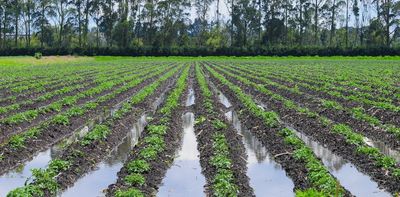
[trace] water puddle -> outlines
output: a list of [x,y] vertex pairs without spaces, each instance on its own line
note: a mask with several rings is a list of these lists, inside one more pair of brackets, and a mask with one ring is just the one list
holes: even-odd
[[364,142],[368,145],[372,147],[374,147],[380,150],[380,152],[395,159],[398,162],[396,163],[400,163],[400,152],[392,149],[383,142],[381,141],[377,141],[370,139],[366,137],[364,137]]
[[51,148],[44,152],[39,153],[35,158],[35,159],[31,161],[26,163],[25,165],[18,167],[18,168],[8,172],[0,177],[0,196],[6,196],[8,192],[18,187],[20,187],[24,185],[28,178],[29,178],[33,175],[32,174],[30,170],[34,168],[42,168],[48,165],[48,162],[53,158],[57,156],[56,152],[60,152],[54,149],[56,148]]
[[108,111],[105,112],[92,119],[84,125],[77,129],[70,135],[61,140],[55,144],[51,147],[44,151],[40,152],[29,161],[26,162],[22,165],[0,176],[0,196],[6,196],[7,193],[16,188],[23,186],[26,182],[32,175],[31,169],[39,168],[43,169],[47,167],[49,162],[53,159],[62,154],[65,148],[82,138],[87,133],[97,124],[101,123],[107,118],[112,115],[112,112]]
[[195,104],[195,96],[193,88],[190,88],[189,91],[186,102],[185,106],[187,107],[191,106]]
[[64,197],[87,196],[104,196],[103,192],[102,190],[106,188],[113,182],[117,179],[117,174],[127,159],[131,150],[132,150],[137,143],[141,133],[144,129],[147,123],[147,115],[143,115],[137,122],[121,143],[113,150],[108,158],[102,162],[98,164],[97,169],[90,172],[76,182],[73,187],[68,188],[68,189],[59,195]]
[[177,153],[177,158],[175,158],[173,164],[166,174],[159,189],[157,196],[180,196],[184,197],[189,196],[204,196],[204,186],[206,182],[204,177],[201,173],[201,168],[199,160],[199,153],[197,149],[197,144],[196,137],[194,131],[194,113],[187,113],[182,116],[184,133],[182,145]]
[[161,94],[151,105],[151,110],[142,116],[131,129],[131,130],[120,144],[111,152],[110,156],[103,161],[97,165],[97,169],[92,171],[85,175],[76,182],[73,187],[67,189],[58,196],[69,196],[73,197],[78,196],[105,196],[102,190],[106,188],[111,184],[118,178],[117,174],[123,166],[128,157],[130,152],[136,145],[140,136],[148,122],[147,120],[152,119],[147,114],[153,114],[158,108],[164,100],[166,92],[168,92],[169,88],[166,88]]
[[95,123],[89,123],[79,129],[71,136],[57,143],[50,148],[46,150],[41,152],[32,158],[33,159],[14,169],[0,176],[0,196],[6,196],[7,193],[16,188],[22,186],[26,183],[27,179],[31,177],[32,175],[31,169],[38,168],[46,168],[49,162],[53,159],[60,155],[67,146],[89,131],[89,127]]
[[331,151],[320,144],[318,142],[314,141],[307,136],[299,132],[292,128],[289,128],[296,133],[296,135],[304,141],[308,147],[310,147],[318,158],[322,159],[323,164],[327,167],[331,174],[339,180],[340,184],[350,191],[353,195],[358,196],[366,196],[381,197],[392,196],[384,190],[379,189],[378,184],[375,182],[368,176],[358,171],[354,165],[350,163],[345,160],[340,156],[335,154]]
[[225,115],[232,124],[239,134],[243,136],[243,140],[248,157],[247,164],[247,175],[250,179],[250,185],[254,190],[255,196],[293,196],[295,195],[293,191],[294,185],[291,179],[287,177],[285,171],[272,159],[267,150],[255,136],[251,134],[249,130],[242,125],[235,111],[228,111]]
[[218,98],[221,104],[222,104],[226,107],[224,108],[228,108],[232,107],[232,105],[228,98],[219,90],[217,88],[214,83],[213,84],[210,80],[209,82],[210,86],[214,93],[216,93],[218,96]]
[[[301,133],[296,130],[290,125],[286,124],[287,128],[291,129],[306,145],[312,149],[315,155],[321,159],[323,163],[328,169],[331,174],[339,180],[340,184],[353,194],[353,195],[358,196],[366,196],[381,197],[392,196],[387,192],[380,189],[377,183],[368,176],[357,170],[357,168],[351,163],[345,160],[340,156],[335,154],[331,151],[302,133]],[[268,110],[267,106],[261,102],[256,101],[261,109]]]

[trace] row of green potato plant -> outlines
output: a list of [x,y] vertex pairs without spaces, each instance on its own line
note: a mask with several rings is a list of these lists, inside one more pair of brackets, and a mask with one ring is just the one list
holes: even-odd
[[143,174],[151,171],[151,167],[150,162],[155,161],[159,155],[164,151],[166,143],[164,137],[167,132],[177,132],[169,130],[169,123],[172,119],[172,113],[180,106],[179,102],[181,97],[187,86],[187,82],[190,67],[186,66],[177,81],[176,87],[169,93],[164,105],[158,111],[163,117],[157,124],[151,123],[145,129],[148,134],[139,143],[145,147],[138,152],[135,160],[127,161],[124,167],[127,169],[128,175],[123,178],[124,188],[119,188],[113,195],[120,197],[124,197],[133,196],[137,197],[145,195],[138,188],[146,183],[145,177]]
[[132,83],[136,83],[134,79],[140,78],[154,72],[154,68],[147,69],[143,69],[140,73],[119,78],[115,78],[114,80],[107,80],[99,84],[95,87],[89,89],[85,91],[79,93],[73,96],[69,96],[65,97],[46,106],[37,109],[33,109],[18,113],[5,118],[0,121],[0,123],[11,125],[18,124],[24,122],[29,122],[33,120],[41,114],[44,115],[50,112],[61,112],[64,106],[72,106],[78,102],[80,98],[81,99],[94,96],[103,92],[103,91],[110,90],[117,86],[128,82],[128,86]]
[[[390,104],[394,101],[388,96],[382,96],[374,94],[367,92],[363,92],[359,90],[359,87],[353,87],[350,89],[346,87],[340,86],[337,83],[339,79],[336,79],[336,81],[332,81],[335,79],[330,79],[322,78],[317,75],[312,78],[304,74],[307,72],[296,67],[282,68],[273,67],[274,72],[266,70],[259,66],[253,66],[248,69],[250,70],[257,71],[262,70],[268,74],[268,76],[280,79],[284,79],[287,81],[299,83],[299,85],[306,86],[313,86],[313,88],[330,93],[335,94],[342,94],[342,95],[346,94],[348,98],[353,99],[355,102],[358,99],[364,99],[372,101],[383,104],[386,103]],[[313,70],[308,71],[313,73]],[[350,80],[349,84],[353,83]]]
[[295,110],[299,113],[306,114],[309,118],[313,118],[318,120],[322,124],[329,127],[330,131],[341,135],[346,138],[347,143],[352,144],[357,146],[357,152],[361,154],[365,154],[371,158],[375,161],[377,166],[382,167],[390,172],[394,177],[398,177],[400,180],[400,169],[397,165],[395,159],[390,156],[387,156],[380,152],[377,148],[369,146],[364,140],[364,136],[353,131],[348,125],[336,123],[333,121],[312,111],[305,107],[301,107],[296,104],[292,101],[285,98],[280,95],[274,93],[266,88],[255,83],[246,78],[230,73],[226,71],[222,71],[227,75],[233,77],[243,83],[249,86],[254,88],[260,92],[268,96],[283,103],[285,107]]
[[327,63],[321,64],[300,65],[281,67],[278,69],[278,73],[301,76],[305,78],[305,80],[318,85],[322,85],[325,83],[318,80],[320,80],[332,83],[336,86],[332,87],[337,90],[351,90],[356,89],[359,91],[372,94],[377,95],[384,101],[386,97],[394,94],[400,90],[394,86],[395,82],[395,77],[386,77],[394,74],[395,70],[394,67],[385,65],[380,66],[367,62],[366,65],[359,65],[360,61],[355,65],[349,64],[349,62],[339,62],[344,65],[339,66]]
[[[51,161],[46,169],[33,169],[33,182],[25,186],[15,189],[8,194],[8,197],[27,196],[44,196],[48,193],[55,196],[61,185],[57,182],[56,178],[63,171],[68,170],[74,163],[77,158],[90,153],[84,153],[81,151],[84,147],[97,141],[105,140],[112,132],[112,127],[120,120],[134,109],[134,106],[144,101],[148,96],[152,95],[159,86],[169,78],[173,76],[177,72],[178,68],[174,68],[149,85],[140,90],[140,91],[124,103],[121,108],[117,110],[115,114],[103,123],[98,124],[80,140],[74,143],[80,144],[78,147],[71,145],[69,147],[75,147],[75,151],[71,151],[72,155],[64,156],[67,158],[58,158]],[[45,173],[46,176],[36,173],[37,172]],[[149,139],[153,142],[159,139]],[[57,168],[53,167],[57,164]]]
[[[347,112],[355,118],[359,120],[364,121],[371,125],[373,127],[378,127],[386,131],[395,135],[400,139],[400,129],[394,125],[389,123],[385,124],[377,118],[366,113],[364,108],[360,107],[347,108],[336,101],[318,98],[315,98],[311,96],[307,95],[311,98],[311,97],[318,103],[322,106],[330,109],[337,110],[342,110]],[[268,78],[262,77],[266,74],[261,71],[253,71],[249,70],[248,72],[244,72],[239,70],[233,70],[236,72],[241,74],[241,75],[251,79],[255,79],[269,85],[271,85],[283,90],[288,91],[294,94],[304,95],[304,93],[299,91],[298,89],[286,87],[286,86],[272,82]],[[225,70],[231,70],[229,67]],[[225,68],[227,67],[222,67]]]
[[[213,154],[210,160],[211,161],[211,165],[215,167],[216,171],[211,185],[213,193],[212,195],[217,197],[232,196],[238,196],[238,187],[235,183],[235,180],[232,169],[232,161],[230,158],[230,150],[226,138],[224,134],[224,130],[227,129],[227,125],[223,122],[215,118],[215,112],[212,97],[212,93],[208,86],[207,81],[204,75],[201,70],[199,65],[196,65],[195,70],[198,83],[202,94],[204,98],[202,105],[206,110],[209,114],[206,116],[210,119],[213,119],[212,124],[214,130],[214,134],[212,137],[213,151],[212,149]],[[199,118],[196,122],[196,124],[204,124],[205,118]]]
[[[244,93],[241,88],[235,85],[231,82],[227,80],[224,76],[220,74],[210,67],[206,65],[206,69],[216,78],[223,84],[227,86],[232,91],[236,94],[238,98],[248,109],[253,115],[264,120],[264,124],[268,127],[280,129],[281,131],[280,135],[285,138],[285,142],[293,148],[295,158],[305,163],[308,170],[307,172],[307,176],[313,188],[309,188],[311,192],[316,189],[321,196],[330,196],[341,195],[344,193],[344,189],[338,185],[337,181],[329,172],[319,159],[313,154],[312,150],[308,147],[296,136],[288,132],[286,127],[279,122],[279,116],[275,112],[271,111],[265,111],[257,106],[252,97]],[[285,135],[281,134],[285,132]]]
[[[68,83],[74,82],[75,79],[82,79],[80,75],[74,74],[76,75],[71,75],[71,73],[67,73],[66,71],[61,70],[60,72],[64,73],[66,75],[63,77],[61,77],[55,80],[35,80],[34,83],[29,83],[22,85],[10,88],[10,92],[13,93],[22,93],[28,90],[31,92],[39,92],[43,91],[47,88],[57,87],[59,84]],[[85,75],[88,72],[84,72]]]
[[85,65],[75,65],[59,66],[51,65],[46,67],[40,66],[42,67],[26,67],[18,69],[14,67],[10,67],[4,70],[0,75],[2,78],[11,73],[14,75],[9,77],[7,83],[0,87],[9,89],[21,86],[25,86],[31,84],[30,82],[35,81],[40,81],[51,82],[53,85],[63,80],[62,78],[63,76],[67,77],[82,73],[83,74],[95,73],[97,71],[102,68],[98,67],[94,67]]
[[23,148],[27,148],[25,145],[26,141],[30,139],[38,138],[41,132],[45,131],[49,127],[52,125],[70,125],[70,118],[76,117],[83,116],[89,112],[97,108],[100,104],[112,99],[122,92],[134,87],[139,84],[145,80],[153,77],[163,73],[166,68],[162,67],[143,78],[137,78],[133,80],[128,84],[125,85],[120,88],[115,90],[111,93],[99,97],[94,101],[87,102],[83,105],[79,106],[75,106],[62,113],[59,114],[47,120],[23,133],[17,134],[11,137],[9,141],[2,146],[7,146],[7,145],[16,150]]
[[[60,73],[36,73],[39,75],[43,75],[48,76],[46,75],[52,74],[58,77],[53,81],[51,85],[44,86],[42,90],[44,91],[40,91],[35,89],[28,89],[24,91],[20,94],[12,94],[4,98],[0,99],[0,102],[4,102],[17,101],[17,98],[23,98],[25,94],[25,96],[32,94],[42,95],[51,91],[59,89],[67,85],[79,84],[84,81],[91,80],[93,77],[100,78],[104,75],[109,74],[115,73],[116,74],[120,71],[129,71],[125,66],[118,67],[110,72],[110,67],[103,66],[99,66],[85,67],[80,69],[86,69],[81,71],[77,70],[73,70],[72,74],[69,72],[65,72],[65,70],[68,71],[69,66],[65,66],[63,67],[57,67],[60,71]],[[29,80],[30,84],[37,83],[37,81],[30,81]],[[88,72],[86,71],[91,69],[95,71]],[[61,72],[64,75],[60,75]],[[93,80],[96,82],[96,79]]]
[[6,88],[11,88],[20,86],[29,85],[31,81],[41,81],[50,82],[51,86],[63,81],[63,77],[68,77],[76,75],[85,74],[89,74],[93,73],[100,72],[107,70],[105,64],[97,63],[93,62],[89,63],[84,63],[72,63],[61,65],[54,64],[50,64],[45,66],[34,66],[12,67],[4,67],[3,71],[0,76],[11,75],[10,79],[14,81],[14,83],[8,83]]
[[66,94],[73,91],[84,88],[85,87],[97,83],[102,83],[109,80],[114,80],[121,77],[118,74],[114,75],[115,72],[106,72],[105,71],[106,75],[98,76],[93,76],[97,79],[95,79],[95,83],[90,83],[90,82],[81,84],[84,81],[79,80],[71,85],[63,85],[62,89],[58,89],[46,93],[33,99],[28,99],[23,101],[19,103],[15,103],[7,106],[0,107],[0,115],[12,111],[20,109],[22,106],[26,105],[30,105],[39,102],[45,101],[54,97],[54,96]]
[[[317,87],[317,86],[302,82],[300,81],[306,81],[306,80],[315,82],[315,79],[311,79],[304,76],[299,76],[291,80],[296,80],[296,84],[315,91],[322,92],[326,93],[332,96],[346,100],[357,102],[361,104],[372,106],[385,110],[387,110],[395,112],[400,112],[400,107],[397,106],[388,101],[380,101],[371,100],[372,97],[377,98],[374,96],[366,96],[368,97],[363,96],[363,93],[359,93],[358,91],[351,91],[347,92],[351,95],[345,95],[342,93],[338,91],[334,90],[336,86],[334,84],[327,82],[319,80],[318,81],[324,85],[322,85]],[[286,73],[278,76],[279,79],[285,79],[290,77],[291,76]],[[263,69],[261,68],[260,68],[256,70],[257,72]],[[385,97],[381,97],[385,100],[389,99]]]
[[[85,79],[84,75],[77,75],[75,76],[67,76],[64,78],[66,78],[69,80],[65,80],[55,84],[55,85],[48,87],[42,87],[39,89],[29,89],[25,90],[22,92],[17,94],[13,93],[4,92],[3,94],[8,95],[3,97],[0,100],[0,102],[4,103],[5,102],[9,103],[15,101],[13,102],[17,101],[17,98],[23,98],[25,95],[25,97],[31,94],[36,94],[40,95],[44,93],[48,92],[51,90],[58,89],[63,86],[71,84],[80,84],[75,82],[77,82],[85,80]],[[37,83],[36,81],[32,81],[29,83],[33,84]]]

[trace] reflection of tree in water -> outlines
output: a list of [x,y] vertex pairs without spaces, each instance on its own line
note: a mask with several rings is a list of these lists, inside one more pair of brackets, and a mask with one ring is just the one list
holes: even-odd
[[400,162],[400,152],[392,149],[388,146],[384,143],[386,142],[372,140],[372,139],[365,138],[365,142],[369,145],[378,149],[384,154],[389,156],[395,159],[399,165]]
[[249,149],[254,152],[257,162],[260,163],[266,162],[267,163],[273,163],[274,168],[277,169],[281,169],[281,167],[275,162],[271,162],[272,160],[267,150],[262,144],[251,132],[251,131],[244,127],[241,123],[235,111],[230,111],[232,112],[225,114],[232,116],[227,118],[232,121],[232,123],[234,126],[244,138],[244,142]]
[[305,143],[308,146],[312,149],[315,154],[316,155],[323,160],[325,164],[330,170],[339,171],[347,162],[341,157],[335,154],[331,151],[320,144],[313,140],[307,136],[295,130],[293,130]]
[[108,166],[112,166],[119,163],[124,162],[127,158],[130,152],[136,144],[140,135],[144,128],[146,124],[146,120],[147,116],[143,115],[134,125],[130,132],[127,135],[123,140],[122,143],[118,145],[116,149],[114,149],[110,155],[111,156],[104,161]]

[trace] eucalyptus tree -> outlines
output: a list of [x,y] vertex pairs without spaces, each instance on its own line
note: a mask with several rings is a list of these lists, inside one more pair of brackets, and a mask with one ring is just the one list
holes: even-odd
[[46,41],[49,45],[52,40],[52,32],[49,20],[47,20],[51,17],[55,17],[56,15],[55,8],[53,4],[52,5],[52,0],[35,0],[37,5],[36,9],[33,15],[34,17],[34,21],[33,25],[36,29],[40,30],[36,33],[40,34],[40,47],[43,48]]
[[71,3],[67,0],[55,0],[54,3],[55,10],[57,14],[56,19],[57,17],[58,29],[58,46],[61,47],[65,47],[64,38],[66,35],[68,31],[67,31],[72,25],[72,21],[74,17],[74,12],[75,10],[71,7]]
[[323,12],[323,10],[320,10],[324,8],[327,2],[325,1],[327,0],[313,0],[311,4],[311,8],[313,9],[314,13],[314,44],[317,45],[318,45],[318,34],[320,23],[319,19],[320,19],[321,12]]
[[28,49],[30,47],[31,43],[31,31],[33,20],[33,14],[36,7],[36,5],[34,1],[32,0],[24,0],[22,3],[22,18],[24,22],[25,40],[25,45]]
[[336,24],[337,16],[340,12],[342,7],[345,6],[346,2],[343,0],[330,0],[330,2],[328,2],[330,9],[329,7],[330,14],[331,12],[329,20],[330,22],[330,46],[333,46],[333,42],[335,38]]
[[399,31],[399,27],[400,23],[398,18],[400,15],[400,1],[388,0],[383,0],[381,6],[382,13],[381,14],[382,19],[383,17],[384,25],[385,29],[384,30],[385,42],[386,46],[390,46],[394,37],[392,36],[397,36]]
[[0,8],[1,8],[0,12],[1,16],[0,22],[0,35],[2,32],[2,43],[1,41],[2,48],[8,47],[8,43],[7,34],[10,34],[12,31],[12,20],[13,12],[12,0],[1,0],[0,3]]
[[[208,21],[207,14],[210,10],[210,6],[213,0],[195,0],[194,3],[194,4],[196,11],[197,18],[200,22],[200,31],[197,39],[200,46],[203,46],[205,43],[207,39],[207,34],[208,30],[207,25],[208,27]],[[218,17],[217,21],[219,19]],[[219,14],[218,12],[217,15]]]
[[89,13],[92,18],[94,21],[96,25],[96,39],[95,37],[96,43],[96,47],[99,48],[100,46],[100,24],[102,19],[101,6],[101,0],[93,0],[91,1],[90,2],[90,6]]
[[18,42],[20,19],[22,11],[22,0],[13,0],[12,3],[12,8],[14,23],[14,43],[15,47],[18,47]]

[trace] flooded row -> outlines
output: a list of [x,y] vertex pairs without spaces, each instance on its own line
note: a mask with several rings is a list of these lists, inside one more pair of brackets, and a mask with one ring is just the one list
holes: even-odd
[[158,192],[157,196],[204,196],[204,186],[206,182],[204,176],[201,172],[201,168],[199,158],[199,152],[197,148],[197,142],[196,137],[194,131],[194,123],[195,119],[194,114],[190,112],[182,116],[183,128],[183,138],[181,146],[177,149],[176,157],[172,165],[168,170],[163,180]]
[[[287,177],[285,172],[280,165],[275,162],[270,155],[265,147],[248,129],[244,127],[239,119],[237,113],[233,110],[231,110],[225,114],[226,118],[229,120],[236,130],[243,138],[243,142],[246,150],[247,158],[247,175],[250,179],[250,185],[253,189],[256,196],[294,196],[293,187],[294,189],[294,182],[288,177]],[[224,105],[227,108],[231,108],[232,105],[227,97],[221,92],[217,90],[214,85],[213,89],[217,93],[220,103]]]
[[[257,196],[262,196],[268,194],[267,196],[294,196],[293,190],[294,184],[286,175],[279,165],[272,160],[265,148],[249,130],[243,127],[235,111],[232,110],[226,113],[226,117],[230,120],[237,131],[242,135],[248,157],[248,176],[250,179],[250,183],[254,190]],[[291,127],[289,127],[305,144],[313,150],[314,154],[321,159],[324,165],[328,168],[329,172],[339,180],[341,184],[355,196],[392,196],[387,192],[380,189],[377,183],[368,176],[361,172],[351,163],[345,160],[309,137]],[[226,96],[216,89],[213,90],[218,93],[219,101],[227,108],[232,106]],[[378,146],[380,143],[370,142],[380,149],[389,150],[386,146]],[[267,105],[257,101],[260,108],[267,111]],[[272,180],[269,186],[267,180]]]
[[122,168],[129,155],[130,151],[134,148],[137,143],[139,138],[147,123],[148,115],[143,115],[135,124],[127,135],[124,139],[111,153],[109,157],[96,166],[96,170],[90,172],[76,182],[73,187],[67,189],[67,190],[60,194],[60,196],[68,196],[72,197],[81,196],[102,196],[102,190],[106,188],[116,180],[118,171]]

